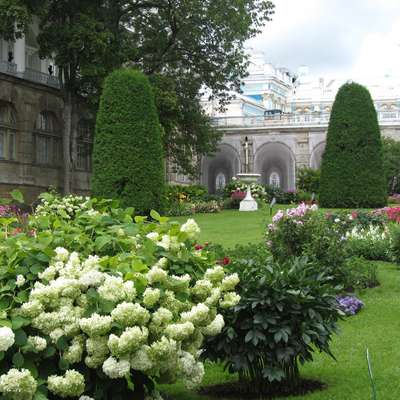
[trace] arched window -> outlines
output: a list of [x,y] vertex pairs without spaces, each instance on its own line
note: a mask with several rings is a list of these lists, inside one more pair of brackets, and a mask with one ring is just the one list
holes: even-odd
[[78,125],[77,146],[77,159],[76,168],[79,170],[89,171],[91,168],[91,161],[93,142],[93,123],[89,120],[84,119],[80,120]]
[[0,159],[7,160],[16,160],[16,115],[14,110],[12,106],[8,104],[0,104]]
[[269,184],[272,186],[276,188],[279,188],[280,186],[280,178],[278,174],[279,173],[273,172],[270,175],[269,180]]
[[47,165],[60,165],[62,160],[62,155],[61,136],[56,118],[52,112],[43,111],[38,116],[35,127],[35,147],[36,163]]
[[221,172],[217,174],[216,179],[216,191],[218,192],[222,191],[225,188],[226,184],[226,179],[225,174],[224,174]]

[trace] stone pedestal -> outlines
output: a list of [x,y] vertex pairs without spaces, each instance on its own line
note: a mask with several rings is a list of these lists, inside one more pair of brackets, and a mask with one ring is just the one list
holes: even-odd
[[247,190],[246,197],[240,202],[240,206],[239,211],[257,211],[258,207],[257,203],[254,199],[251,194],[250,185],[252,183],[258,182],[259,179],[261,175],[260,174],[252,173],[242,173],[237,175],[237,179],[242,181],[243,182],[248,185]]
[[247,190],[246,197],[240,202],[240,206],[239,211],[257,211],[258,209],[258,205],[257,203],[252,196],[251,193],[250,187],[249,186]]

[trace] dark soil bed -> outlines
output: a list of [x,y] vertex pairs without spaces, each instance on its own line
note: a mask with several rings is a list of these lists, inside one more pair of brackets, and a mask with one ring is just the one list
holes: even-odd
[[271,385],[268,390],[261,394],[256,392],[249,391],[249,387],[239,382],[229,382],[200,388],[199,393],[205,395],[211,396],[244,400],[244,399],[255,400],[262,400],[273,399],[286,396],[292,396],[303,395],[315,391],[323,390],[327,388],[325,384],[318,381],[302,379],[298,386],[294,389],[281,385]]

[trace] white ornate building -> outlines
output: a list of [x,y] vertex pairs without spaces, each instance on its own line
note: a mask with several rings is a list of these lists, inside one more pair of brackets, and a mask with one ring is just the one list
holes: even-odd
[[[276,68],[270,64],[265,64],[262,56],[257,56],[252,59],[249,71],[249,76],[245,79],[241,94],[236,96],[224,113],[220,113],[212,102],[205,101],[204,106],[207,112],[213,119],[214,124],[224,133],[216,156],[203,158],[201,168],[201,183],[207,186],[212,193],[239,172],[245,172],[244,142],[248,140],[250,151],[249,164],[248,168],[251,172],[260,173],[262,183],[278,185],[284,190],[296,188],[296,169],[304,166],[319,168],[325,145],[326,135],[331,108],[337,91],[344,81],[335,79],[327,80],[322,78],[313,79],[307,67],[300,67],[296,77],[285,68]],[[376,106],[382,135],[400,140],[400,80],[389,75],[379,79],[375,79],[371,82],[362,82],[370,91]]]

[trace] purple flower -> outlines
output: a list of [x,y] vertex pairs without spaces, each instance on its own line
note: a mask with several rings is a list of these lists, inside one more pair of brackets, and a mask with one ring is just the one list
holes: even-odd
[[350,295],[346,296],[338,296],[337,299],[338,304],[340,309],[347,315],[355,315],[364,305],[364,303],[354,295]]

